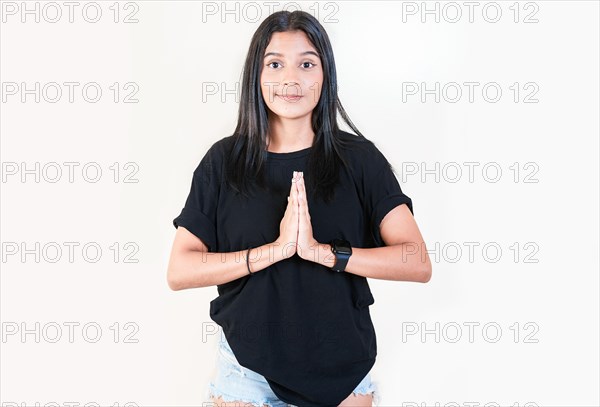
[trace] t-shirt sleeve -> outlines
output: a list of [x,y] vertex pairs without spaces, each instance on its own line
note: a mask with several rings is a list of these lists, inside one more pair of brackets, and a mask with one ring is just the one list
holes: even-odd
[[365,178],[364,183],[366,191],[366,201],[368,209],[368,214],[370,218],[370,226],[373,238],[377,247],[386,246],[380,234],[380,224],[384,217],[393,209],[399,205],[406,204],[414,216],[412,201],[402,190],[389,162],[382,153],[377,150],[372,160],[368,163],[365,172]]
[[190,190],[184,206],[179,215],[172,221],[175,228],[182,226],[199,238],[208,248],[209,252],[217,252],[217,240],[216,217],[218,199],[220,187],[220,162],[214,144],[205,155],[193,173]]

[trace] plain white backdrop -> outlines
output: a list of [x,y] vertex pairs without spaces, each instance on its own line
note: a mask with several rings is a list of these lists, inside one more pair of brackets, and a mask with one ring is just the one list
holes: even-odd
[[[320,19],[330,36],[336,61],[341,101],[357,127],[380,148],[396,169],[402,189],[413,201],[415,218],[426,241],[433,264],[433,278],[426,284],[369,280],[375,299],[371,312],[378,338],[378,359],[372,372],[384,406],[482,405],[533,406],[599,406],[599,197],[599,3],[594,1],[476,2],[346,2],[296,3]],[[194,169],[212,143],[233,133],[237,117],[236,89],[251,36],[270,10],[279,11],[288,3],[164,1],[47,3],[3,1],[0,31],[1,132],[1,316],[2,323],[0,397],[3,406],[90,403],[102,405],[202,406],[215,362],[218,327],[209,317],[209,302],[218,295],[215,287],[172,292],[166,284],[167,262],[175,232],[172,222],[184,205]]]

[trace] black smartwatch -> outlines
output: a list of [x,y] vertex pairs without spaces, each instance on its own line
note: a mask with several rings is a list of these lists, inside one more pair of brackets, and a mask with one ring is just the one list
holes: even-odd
[[344,272],[348,261],[352,253],[352,249],[350,244],[347,240],[341,239],[333,239],[330,243],[332,251],[336,259],[335,264],[330,268],[337,272]]

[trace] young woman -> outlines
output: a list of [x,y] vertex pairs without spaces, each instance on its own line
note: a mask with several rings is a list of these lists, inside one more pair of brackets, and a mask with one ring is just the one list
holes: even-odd
[[[432,268],[421,233],[414,219],[411,199],[403,193],[386,157],[354,127],[338,99],[335,60],[327,33],[315,18],[303,11],[284,11],[271,14],[258,28],[251,41],[244,68],[238,123],[233,135],[215,141],[193,173],[192,185],[184,207],[173,223],[177,229],[168,267],[168,285],[175,290],[217,285],[219,296],[210,302],[210,317],[223,328],[217,369],[207,394],[217,406],[371,406],[378,391],[369,373],[377,355],[376,338],[368,307],[375,303],[366,278],[401,281],[428,282]],[[357,135],[338,129],[337,111]]]

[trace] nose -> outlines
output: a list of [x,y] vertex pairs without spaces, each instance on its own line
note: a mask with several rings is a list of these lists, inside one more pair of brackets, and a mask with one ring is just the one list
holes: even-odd
[[301,88],[297,82],[287,82],[287,81],[283,83],[283,93],[285,94],[289,93],[294,94],[301,94],[302,92]]

